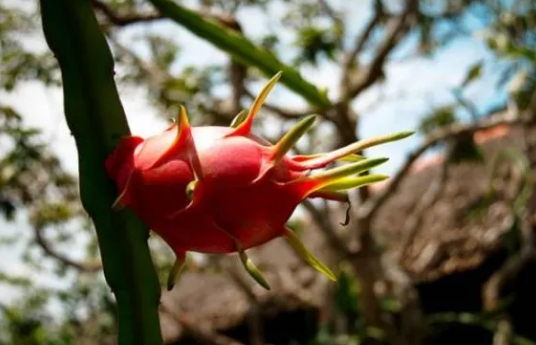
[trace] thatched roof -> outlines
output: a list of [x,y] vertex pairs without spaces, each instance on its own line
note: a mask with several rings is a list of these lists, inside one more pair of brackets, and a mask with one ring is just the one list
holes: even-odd
[[[456,271],[463,271],[477,266],[489,255],[501,246],[501,235],[507,230],[511,220],[509,203],[500,197],[495,199],[478,213],[470,212],[482,198],[488,186],[489,166],[498,152],[506,147],[520,147],[520,137],[516,131],[500,127],[475,135],[485,153],[485,161],[481,163],[464,163],[450,168],[448,181],[438,201],[427,210],[420,226],[401,260],[402,264],[417,281],[433,280]],[[163,298],[165,303],[189,318],[193,323],[216,330],[226,330],[244,323],[252,304],[247,296],[230,276],[224,273],[210,274],[185,272],[172,293],[165,292]],[[263,314],[276,313],[310,306],[319,308],[329,286],[325,278],[303,264],[282,240],[278,239],[251,252],[252,257],[265,274],[273,289],[269,293],[251,284],[252,288],[261,304]],[[442,159],[440,155],[419,162],[394,195],[379,212],[373,225],[376,231],[381,231],[390,247],[395,249],[405,235],[400,232],[413,207],[420,199],[438,175]],[[323,236],[317,231],[308,231],[303,235],[307,246],[321,258],[328,259]],[[176,321],[162,313],[162,323],[166,340],[180,338],[182,331]],[[247,276],[245,281],[252,280]]]
[[[470,162],[449,166],[447,182],[437,202],[424,213],[421,226],[417,228],[406,252],[401,259],[403,267],[418,281],[436,279],[442,276],[476,267],[491,253],[497,250],[501,245],[501,237],[511,224],[511,197],[505,189],[501,194],[486,202],[485,196],[489,188],[491,166],[499,153],[507,148],[521,148],[521,137],[517,131],[503,131],[491,138],[487,138],[481,133],[484,137],[480,146],[484,153],[484,162]],[[406,234],[400,233],[403,224],[412,213],[412,208],[420,199],[438,176],[442,163],[442,158],[435,157],[422,164],[419,171],[412,173],[401,186],[396,195],[388,201],[380,212],[373,227],[385,231],[388,242],[395,248]]]

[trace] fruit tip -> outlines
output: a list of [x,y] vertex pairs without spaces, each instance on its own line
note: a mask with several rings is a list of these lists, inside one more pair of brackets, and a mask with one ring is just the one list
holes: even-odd
[[390,160],[389,159],[388,157],[382,157],[378,158],[372,158],[367,161],[372,164],[378,164],[376,165],[382,164]]
[[397,138],[402,139],[406,138],[410,136],[411,136],[417,132],[415,131],[402,131],[395,135]]

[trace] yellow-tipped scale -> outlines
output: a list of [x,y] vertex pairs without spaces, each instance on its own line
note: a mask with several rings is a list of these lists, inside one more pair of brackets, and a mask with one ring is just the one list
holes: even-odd
[[128,177],[127,181],[123,190],[118,197],[117,197],[112,205],[112,209],[118,211],[124,208],[124,206],[120,203],[123,201],[127,194],[127,192],[131,178],[133,174],[131,173]]
[[273,148],[271,159],[275,162],[278,162],[294,145],[314,124],[316,120],[316,115],[312,115],[307,117],[300,121],[289,130],[278,142]]
[[311,169],[321,168],[334,161],[338,160],[351,154],[354,154],[368,148],[382,144],[395,141],[400,140],[414,134],[414,132],[401,132],[391,135],[381,136],[369,139],[362,140],[344,147],[325,154],[324,155],[301,162],[304,168]]
[[330,269],[325,265],[309,251],[307,249],[294,231],[287,229],[285,234],[285,238],[290,245],[300,257],[318,271],[323,274],[332,281],[337,281],[336,277]]
[[298,190],[306,196],[339,182],[342,181],[349,176],[364,172],[384,163],[389,159],[387,158],[376,158],[372,159],[367,159],[328,170],[321,173],[300,178],[289,183],[295,185]]
[[[336,159],[336,161],[345,162],[351,162],[351,163],[363,160],[366,158],[364,156],[352,153],[347,155],[346,155]],[[306,155],[302,155],[294,156],[293,159],[297,162],[302,162],[307,161],[321,157],[326,155],[328,153],[319,153],[317,154]]]
[[182,257],[184,258],[177,258],[168,276],[167,283],[167,290],[170,291],[172,290],[177,280],[180,275],[186,264],[186,256]]
[[248,112],[246,111],[248,110],[242,110],[234,117],[230,125],[231,128],[236,128],[242,123],[246,120]]
[[235,243],[241,262],[248,273],[253,279],[263,287],[268,290],[270,290],[270,287],[267,281],[262,274],[262,273],[251,260],[238,241],[235,241]]
[[386,175],[373,174],[371,175],[359,176],[345,177],[336,181],[321,189],[321,191],[339,191],[351,189],[360,187],[382,181],[389,177]]
[[226,137],[235,136],[242,136],[246,135],[250,132],[252,125],[254,117],[256,116],[265,100],[270,92],[276,84],[282,75],[282,71],[280,71],[270,79],[255,99],[246,119],[238,125],[234,131],[226,135]]
[[177,134],[173,142],[166,151],[147,167],[143,169],[147,169],[153,168],[172,158],[175,155],[181,154],[183,152],[188,152],[189,163],[196,176],[196,179],[202,180],[203,176],[200,162],[197,153],[194,140],[192,136],[192,132],[185,107],[181,105],[179,111],[177,122]]

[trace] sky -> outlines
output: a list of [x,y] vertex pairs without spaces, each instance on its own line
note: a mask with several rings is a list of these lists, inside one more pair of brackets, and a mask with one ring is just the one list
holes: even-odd
[[[388,64],[386,70],[386,82],[363,93],[353,105],[360,116],[359,136],[366,138],[377,135],[386,134],[402,130],[415,130],[423,116],[430,112],[432,108],[452,100],[451,90],[462,81],[469,67],[478,60],[490,58],[482,42],[475,38],[470,37],[455,41],[430,58],[402,59]],[[10,104],[22,114],[27,124],[41,129],[44,136],[61,159],[65,167],[75,174],[77,170],[77,155],[73,139],[64,120],[61,89],[47,89],[35,82],[22,83],[12,94],[0,94],[3,103]],[[188,54],[182,54],[176,62],[177,69],[189,64],[205,64],[226,60],[225,55],[208,44],[168,21],[143,27],[136,26],[124,31],[119,38],[144,54],[143,48],[136,44],[135,36],[147,30],[166,36],[178,38]],[[148,136],[163,130],[167,124],[148,103],[142,90],[119,90],[132,132],[142,136]],[[390,174],[396,171],[411,149],[418,145],[422,138],[417,135],[408,139],[369,150],[370,155],[390,157],[390,161],[376,171]],[[20,247],[14,247],[0,251],[0,260],[4,263],[2,270],[15,275],[26,275],[48,286],[63,286],[65,282],[32,270],[19,260]],[[479,106],[479,110],[484,112],[487,107],[500,99],[501,95],[488,85],[497,78],[493,73],[485,73],[483,78],[469,87],[465,95]],[[330,97],[336,96],[339,73],[334,64],[325,62],[319,69],[304,68],[300,71],[306,79],[319,87],[327,87]],[[259,37],[268,30],[277,30],[276,24],[269,21],[259,9],[239,12],[238,16],[248,37]],[[370,16],[369,1],[356,1],[354,6],[348,6],[344,13],[351,19],[350,32],[358,32]],[[280,84],[267,100],[285,107],[304,107],[304,101]],[[16,222],[7,224],[0,220],[1,233],[19,234],[23,237],[29,235],[29,231],[21,231],[26,227],[25,214],[21,213]],[[0,285],[0,299],[12,299],[12,291]],[[45,47],[41,37],[29,41],[39,49]],[[278,15],[282,9],[280,5],[270,7],[269,12]],[[284,35],[283,43],[291,47],[292,37]],[[343,0],[331,1],[339,9]]]

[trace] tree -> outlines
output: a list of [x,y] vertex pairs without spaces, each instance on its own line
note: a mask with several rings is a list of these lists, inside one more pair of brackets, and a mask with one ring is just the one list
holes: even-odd
[[[300,152],[322,151],[357,141],[363,115],[354,104],[371,92],[381,93],[389,79],[388,67],[395,61],[410,61],[437,55],[448,44],[484,28],[488,34],[484,37],[490,57],[471,66],[452,94],[450,104],[435,105],[421,125],[423,140],[395,172],[386,188],[374,194],[366,187],[353,197],[350,224],[342,230],[335,218],[342,211],[329,204],[306,203],[304,208],[321,230],[338,262],[349,262],[360,287],[360,307],[368,327],[382,330],[390,343],[419,344],[426,335],[422,314],[411,282],[394,259],[386,266],[374,222],[378,212],[397,191],[415,161],[432,148],[445,144],[449,155],[439,176],[402,226],[409,239],[416,231],[424,213],[440,196],[451,165],[479,154],[471,137],[476,131],[499,124],[519,125],[531,130],[535,95],[534,4],[530,1],[517,0],[507,5],[494,1],[370,1],[364,9],[370,11],[369,18],[356,33],[353,27],[354,19],[344,14],[353,4],[339,4],[329,1],[304,0],[289,2],[263,1],[200,1],[188,6],[166,0],[142,0],[116,1],[91,0],[91,5],[115,59],[116,80],[120,88],[141,87],[163,117],[172,117],[178,104],[185,104],[196,124],[227,124],[253,99],[257,82],[283,69],[282,85],[303,99],[302,107],[291,107],[268,99],[264,121],[274,121],[283,128],[310,113],[319,113],[327,130],[313,132],[299,148]],[[22,209],[29,210],[34,241],[45,255],[57,260],[64,272],[78,272],[78,287],[83,286],[86,275],[101,275],[93,229],[78,202],[77,179],[63,170],[57,157],[47,152],[35,129],[26,127],[15,110],[6,105],[2,109],[0,134],[13,141],[14,149],[5,155],[0,166],[0,204],[7,220]],[[49,87],[63,86],[65,91],[73,92],[60,76],[57,62],[50,50],[34,51],[25,46],[18,36],[43,38],[37,20],[40,7],[3,2],[0,11],[3,21],[0,27],[3,89],[9,92],[26,80],[37,80]],[[172,36],[180,26],[226,54],[225,58],[206,65],[178,65],[177,61],[188,55],[188,48]],[[48,230],[66,240],[79,232],[79,223],[90,235],[88,260],[78,261],[56,249],[60,239],[50,240],[43,233]],[[490,75],[500,80],[497,89],[507,94],[506,101],[496,107],[476,103],[467,95],[477,81]],[[257,11],[276,23],[277,30],[264,30],[248,41],[244,24],[246,11]],[[313,83],[311,75],[324,68],[331,68],[339,73],[335,88],[326,93]],[[398,302],[402,323],[392,321],[393,310],[384,310],[384,298],[374,288],[382,281],[392,287],[385,294]],[[137,45],[129,34],[140,28],[169,24],[170,36],[161,34],[158,29],[142,32]],[[109,294],[95,289],[97,302],[92,305],[95,313],[108,303]],[[161,276],[169,266],[167,252],[156,258]],[[73,325],[93,318],[76,316]],[[505,82],[518,81],[506,92]],[[532,245],[525,240],[527,253],[532,253]],[[522,206],[519,217],[526,217],[527,210]],[[279,134],[265,132],[267,136],[276,138]],[[101,241],[100,254],[107,256]],[[470,120],[463,121],[464,114],[470,114]],[[114,145],[107,141],[105,151]],[[529,142],[525,154],[532,152]],[[535,163],[529,154],[530,168]],[[475,25],[468,17],[478,19]],[[113,97],[106,93],[102,99]]]

